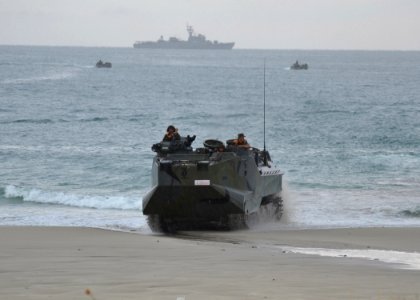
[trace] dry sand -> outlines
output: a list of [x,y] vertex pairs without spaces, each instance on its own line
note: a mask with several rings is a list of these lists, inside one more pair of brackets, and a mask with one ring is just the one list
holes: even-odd
[[[191,232],[175,236],[115,232],[97,229],[78,228],[0,227],[0,299],[94,299],[98,300],[113,299],[257,299],[420,299],[420,270],[407,270],[398,265],[379,261],[345,257],[334,258],[283,252],[278,246],[315,247],[342,249],[378,249],[420,252],[420,228],[376,228],[309,230],[262,230],[231,232]],[[87,288],[91,295],[85,294]]]

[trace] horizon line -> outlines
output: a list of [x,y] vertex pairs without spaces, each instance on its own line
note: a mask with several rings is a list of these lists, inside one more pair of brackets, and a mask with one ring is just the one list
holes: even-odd
[[[182,51],[187,50],[196,50],[201,51],[205,50],[218,51],[224,51],[247,50],[257,50],[272,51],[276,50],[281,51],[370,51],[407,52],[419,52],[420,49],[374,49],[352,48],[348,49],[342,48],[234,48],[232,49],[136,49],[137,52],[138,51],[165,50],[163,51],[172,50]],[[46,44],[42,45],[18,44],[1,44],[0,42],[0,47],[45,47],[78,48],[108,48],[135,49],[133,46],[109,46],[75,45],[50,45]]]

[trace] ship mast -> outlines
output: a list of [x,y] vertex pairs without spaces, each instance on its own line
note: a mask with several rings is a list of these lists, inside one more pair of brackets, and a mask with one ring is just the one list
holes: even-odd
[[189,37],[190,39],[193,35],[194,31],[192,26],[187,24],[187,31],[189,35]]

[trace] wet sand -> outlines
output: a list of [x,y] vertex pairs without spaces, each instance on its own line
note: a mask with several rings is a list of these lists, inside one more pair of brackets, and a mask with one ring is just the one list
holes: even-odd
[[0,299],[175,299],[402,299],[420,299],[420,270],[404,270],[404,265],[385,263],[380,261],[346,257],[327,257],[292,253],[281,250],[281,246],[302,247],[315,247],[341,249],[370,249],[393,250],[408,252],[420,252],[420,228],[375,228],[300,230],[272,229],[232,232],[189,232],[174,236],[115,232],[97,229],[79,228],[24,227],[0,227]]

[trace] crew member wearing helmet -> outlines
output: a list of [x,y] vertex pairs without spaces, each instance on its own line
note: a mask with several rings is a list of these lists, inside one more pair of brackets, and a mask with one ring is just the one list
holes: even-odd
[[169,141],[180,140],[180,136],[178,132],[178,129],[173,126],[174,125],[170,125],[167,127],[167,131],[163,138],[163,141]]
[[236,139],[233,141],[235,145],[242,148],[246,148],[246,149],[250,148],[250,146],[245,138],[245,135],[243,133],[239,133],[237,139]]

